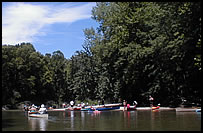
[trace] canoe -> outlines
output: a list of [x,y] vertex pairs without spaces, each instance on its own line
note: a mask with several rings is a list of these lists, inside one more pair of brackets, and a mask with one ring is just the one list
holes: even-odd
[[151,107],[136,107],[137,110],[142,110],[140,111],[145,110],[151,110]]
[[129,106],[131,107],[127,108],[127,111],[135,111],[136,110],[136,106]]
[[28,112],[28,114],[35,114],[39,112],[37,112]]
[[51,109],[47,111],[65,111],[67,109],[65,108],[61,108],[59,109]]
[[28,111],[28,114],[37,114],[39,112],[35,111]]
[[104,108],[108,107],[121,106],[123,104],[119,103],[113,103],[115,104],[111,104],[97,105],[85,106],[85,108]]
[[196,112],[201,112],[201,109],[196,109]]
[[71,108],[67,108],[66,110],[71,111],[80,111],[81,109],[81,107],[69,107]]
[[176,108],[176,112],[194,112],[198,109],[191,108]]
[[161,107],[159,106],[154,106],[153,105],[152,110],[159,109]]
[[111,104],[97,105],[87,106],[84,108],[92,108],[90,107],[95,108],[100,108],[113,107],[121,106],[123,104],[119,103],[113,103],[115,104]]
[[81,111],[92,111],[94,109],[90,108],[81,108]]
[[121,106],[123,104],[121,103],[115,103],[113,104],[104,104],[104,107],[114,107]]
[[109,107],[97,108],[94,110],[102,111],[111,110],[120,109],[120,106],[114,106],[116,107],[112,106],[114,107]]
[[39,114],[28,114],[29,117],[42,118],[48,118],[48,114],[41,114],[37,113]]
[[88,111],[90,109],[88,108],[81,108],[81,111]]
[[102,112],[94,109],[90,109],[89,111],[88,109],[88,112],[93,113],[98,112]]

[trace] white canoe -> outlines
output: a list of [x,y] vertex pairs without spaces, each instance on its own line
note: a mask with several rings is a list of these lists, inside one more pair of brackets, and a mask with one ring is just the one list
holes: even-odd
[[191,108],[176,108],[176,112],[195,112],[196,110],[197,109]]
[[201,109],[196,109],[196,112],[201,112]]
[[121,103],[116,103],[112,104],[104,104],[105,107],[110,107],[117,106],[121,106],[123,104]]
[[48,114],[28,114],[29,117],[42,118],[48,118]]
[[149,107],[136,107],[137,110],[151,110],[153,108]]
[[97,108],[110,107],[121,106],[123,104],[121,103],[113,103],[115,104],[111,104],[97,105],[87,106],[84,108]]
[[51,109],[47,111],[64,111],[68,108],[62,108],[58,109]]

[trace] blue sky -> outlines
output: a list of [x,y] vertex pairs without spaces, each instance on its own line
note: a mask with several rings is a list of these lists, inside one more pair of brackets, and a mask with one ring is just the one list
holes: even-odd
[[7,44],[14,45],[23,42],[29,42],[33,44],[36,50],[43,54],[50,53],[52,54],[54,51],[58,50],[62,51],[65,57],[70,58],[78,50],[82,50],[82,46],[84,42],[85,37],[83,31],[86,28],[91,28],[91,27],[95,28],[99,26],[99,25],[95,20],[91,19],[91,13],[92,7],[96,6],[96,2],[2,2],[2,44]]

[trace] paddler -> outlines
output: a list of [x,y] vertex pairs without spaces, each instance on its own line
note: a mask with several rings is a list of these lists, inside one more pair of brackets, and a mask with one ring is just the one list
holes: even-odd
[[39,108],[39,113],[42,114],[46,114],[47,113],[47,109],[45,108],[44,104],[42,104],[40,110]]
[[70,101],[71,108],[72,107],[74,106],[74,101]]
[[83,108],[85,108],[85,103],[83,101],[81,104],[82,109]]
[[123,102],[124,110],[122,111],[124,111],[127,110],[126,105],[127,105],[127,101],[125,100],[123,100]]
[[25,103],[24,106],[24,111],[28,111],[28,107]]
[[154,106],[153,105],[154,98],[150,95],[149,98],[150,103],[150,107]]
[[29,108],[29,113],[37,113],[36,109],[34,104],[33,103],[30,109]]
[[127,104],[127,109],[131,108],[130,107],[130,104]]

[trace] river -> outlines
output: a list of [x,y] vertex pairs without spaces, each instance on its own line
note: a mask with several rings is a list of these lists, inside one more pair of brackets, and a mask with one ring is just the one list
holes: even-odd
[[139,110],[140,111],[114,111],[92,112],[76,111],[54,112],[49,111],[49,118],[28,118],[24,111],[2,111],[2,131],[201,131],[201,112],[195,113],[197,112],[186,112],[166,111],[162,111],[158,110],[154,111],[148,110],[143,111]]

